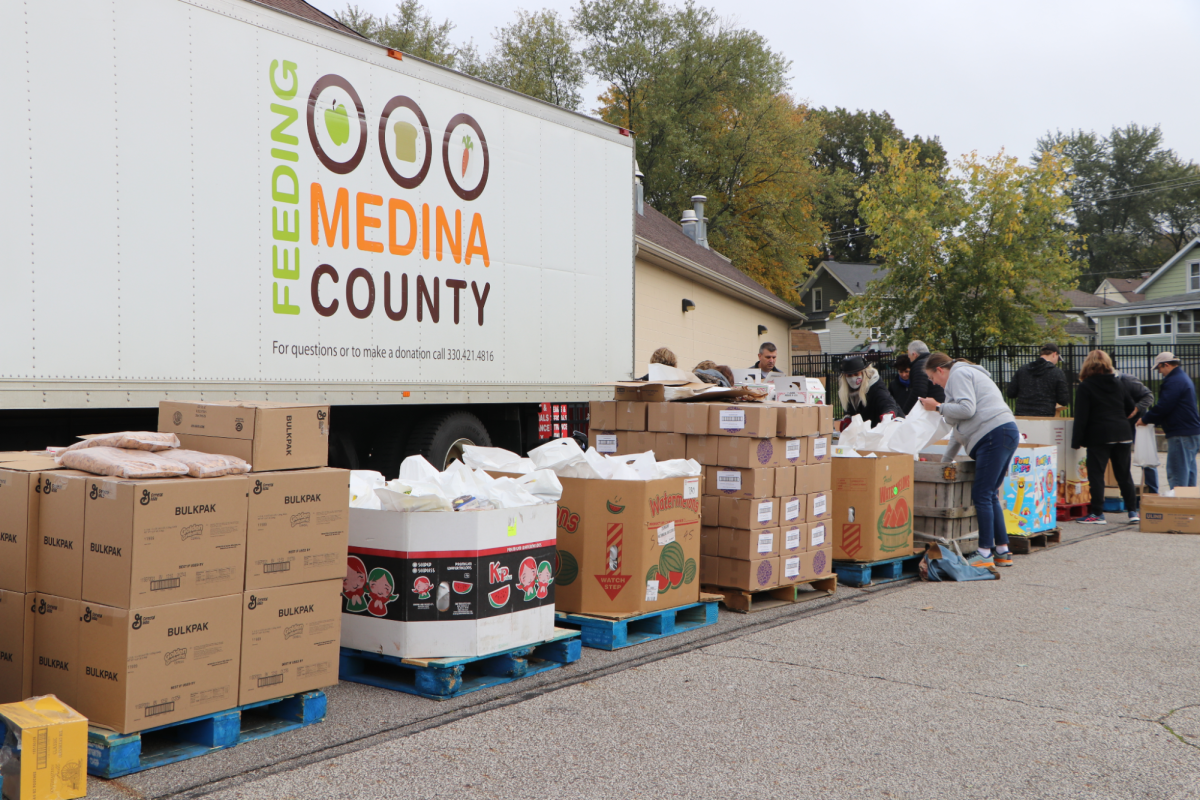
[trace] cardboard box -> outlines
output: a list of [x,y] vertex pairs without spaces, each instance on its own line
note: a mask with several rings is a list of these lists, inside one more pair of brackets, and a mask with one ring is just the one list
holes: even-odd
[[1055,529],[1057,525],[1057,460],[1058,448],[1052,445],[1019,444],[1001,486],[1006,529],[1009,535],[1025,535]]
[[822,434],[823,435],[805,437],[807,445],[805,461],[805,465],[812,465],[826,462],[830,460],[832,456],[832,440],[830,436]]
[[179,435],[182,447],[208,453],[233,455],[249,462],[254,472],[320,467],[328,465],[330,410],[329,405],[256,401],[224,401],[206,404],[186,402],[161,401],[159,405],[158,430]]
[[816,464],[795,467],[795,485],[793,493],[799,495],[831,490],[832,486],[832,478],[833,470],[831,460]]
[[777,435],[786,438],[797,438],[818,433],[818,407],[804,404],[782,403],[773,405],[777,408]]
[[780,585],[797,584],[827,577],[831,574],[832,566],[832,546],[828,545],[791,556],[781,556],[781,568]]
[[0,718],[7,729],[6,743],[11,743],[19,754],[19,761],[3,768],[3,796],[9,800],[67,800],[86,796],[87,787],[88,719],[55,697],[41,697],[0,706]]
[[831,406],[826,405],[822,405],[817,407],[817,432],[823,435],[830,435],[835,432],[834,427],[833,410]]
[[614,400],[628,402],[665,402],[665,391],[666,385],[662,383],[638,382],[621,382],[614,384]]
[[244,588],[248,590],[344,578],[349,534],[349,470],[321,468],[314,470],[259,473],[246,477],[248,501]]
[[81,601],[56,597],[39,593],[32,596],[31,608],[34,616],[34,630],[32,666],[32,694],[36,696],[52,694],[68,704],[77,705],[79,673],[82,669],[79,648],[79,628],[82,611]]
[[808,446],[807,437],[795,437],[791,438],[783,439],[783,456],[779,466],[800,466],[807,463],[808,451]]
[[598,428],[594,426],[589,429],[588,438],[589,448],[596,450],[599,454],[614,455],[622,454],[620,446],[622,437],[615,430]]
[[802,523],[807,520],[808,504],[806,496],[795,496],[779,498],[780,506],[779,522],[783,525]]
[[832,546],[832,542],[829,533],[829,521],[819,521],[808,524],[808,538],[805,550],[813,550],[825,546]]
[[701,521],[703,525],[715,527],[719,525],[719,520],[720,514],[719,510],[720,496],[703,495],[701,499]]
[[771,468],[753,469],[743,469],[717,467],[706,470],[705,479],[705,494],[745,498],[765,498],[773,496],[775,470]]
[[237,706],[242,624],[242,594],[191,600],[137,611],[84,602],[76,627],[79,638],[78,659],[83,666],[77,673],[77,694],[72,704],[93,723],[127,734],[221,711]]
[[700,559],[700,580],[703,585],[709,585],[714,586],[719,584],[719,570],[720,558],[715,556],[702,555]]
[[[1141,520],[1139,529],[1143,532],[1187,534],[1200,534],[1200,497],[1163,497],[1159,495],[1143,494],[1140,501]],[[1180,487],[1177,492],[1186,487]]]
[[789,496],[796,493],[796,485],[797,467],[778,467],[775,472],[775,481],[774,490],[777,495],[783,497]]
[[656,434],[648,432],[616,431],[607,431],[589,430],[589,447],[596,449],[600,454],[615,455],[631,455],[649,451],[654,449]]
[[806,521],[813,522],[831,517],[831,504],[829,501],[829,492],[818,492],[807,495],[806,508]]
[[244,475],[203,479],[181,478],[134,481],[89,477],[85,507],[85,543],[82,596],[86,602],[135,609],[242,592],[246,563],[247,483]]
[[1084,482],[1088,481],[1086,462],[1086,447],[1075,450],[1070,448],[1074,422],[1073,418],[1055,417],[1016,417],[1021,443],[1030,444],[1053,445],[1057,451],[1056,461],[1060,481]]
[[314,690],[336,684],[338,679],[342,601],[342,581],[338,579],[245,592],[242,599],[241,654],[240,682],[237,705],[242,705]]
[[753,500],[726,497],[720,497],[718,524],[722,527],[750,529],[762,527],[772,527],[778,524],[780,512],[780,501],[776,498],[751,499]]
[[37,585],[40,591],[65,598],[81,599],[84,552],[84,516],[87,481],[94,476],[84,472],[72,470],[62,470],[42,473],[40,477],[40,503],[37,542]]
[[614,429],[618,431],[645,432],[647,428],[647,403],[639,402],[617,401],[615,405],[616,422]]
[[58,469],[52,458],[32,457],[3,463],[0,467],[0,589],[22,593],[34,592],[36,588],[38,546],[35,542],[39,532],[40,493],[39,486],[41,472]]
[[34,649],[34,617],[36,613],[36,594],[26,594],[0,590],[0,703],[16,702],[33,696],[32,686]]
[[715,527],[701,526],[701,544],[700,548],[701,556],[719,556],[719,528]]
[[654,436],[654,449],[656,460],[661,461],[687,458],[687,436],[683,434],[678,434],[671,432],[656,432]]
[[705,436],[709,433],[709,418],[710,404],[697,402],[677,402],[669,404],[672,408],[673,432],[691,435]]
[[709,405],[708,433],[712,435],[752,437],[753,438],[766,438],[775,436],[777,431],[777,411],[775,407],[760,404],[732,405],[715,403]]
[[666,402],[647,404],[647,431],[669,433],[674,432],[674,403]]
[[793,555],[803,552],[807,549],[809,523],[794,523],[781,525],[780,544],[780,556]]
[[774,468],[784,465],[784,445],[786,440],[775,438],[758,439],[736,436],[722,436],[718,438],[718,455],[717,464],[721,466],[747,468],[769,467]]
[[687,457],[695,460],[699,463],[706,466],[716,466],[719,456],[719,444],[722,437],[703,435],[687,435]]
[[913,456],[905,454],[876,453],[874,458],[837,458],[832,461],[833,492],[833,515],[830,523],[833,539],[833,557],[837,559],[867,562],[906,556],[913,552],[912,537]]
[[765,527],[748,530],[722,527],[719,534],[719,555],[724,558],[749,560],[772,557],[779,555],[780,527]]
[[[585,565],[571,554],[556,550],[555,522],[565,530],[582,531],[588,524],[579,502],[467,512],[404,513],[351,508],[350,545],[343,588],[342,646],[405,658],[477,656],[545,640],[553,636],[555,603],[561,586],[581,583]],[[614,482],[561,478],[565,488],[568,482],[605,484]],[[699,521],[694,532],[698,548]],[[646,544],[639,535],[636,545]]]
[[589,405],[589,429],[608,431],[616,430],[616,401],[591,401]]
[[[558,552],[567,575],[556,579],[556,604],[559,610],[600,615],[643,613],[699,602],[699,584],[696,578],[701,536],[700,477],[680,477],[649,481],[610,481],[560,478],[564,491],[559,503]],[[564,510],[573,524],[563,525]]]
[[748,591],[759,591],[776,587],[779,581],[780,568],[779,557],[775,557],[750,560],[742,560],[723,558],[718,559],[718,586],[741,589]]

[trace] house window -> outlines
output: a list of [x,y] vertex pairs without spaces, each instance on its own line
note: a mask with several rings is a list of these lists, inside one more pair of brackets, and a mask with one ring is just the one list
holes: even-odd
[[871,330],[871,337],[872,341],[880,341],[882,338],[881,328],[877,327],[873,327]]
[[819,312],[823,311],[823,290],[820,288],[815,288],[812,292],[813,312]]
[[1180,311],[1177,317],[1177,333],[1183,334],[1200,333],[1200,311]]
[[1188,291],[1200,291],[1200,261],[1196,261],[1189,264],[1189,286]]
[[1169,335],[1172,331],[1172,322],[1170,314],[1151,314],[1146,315],[1123,317],[1118,318],[1117,336],[1122,337]]

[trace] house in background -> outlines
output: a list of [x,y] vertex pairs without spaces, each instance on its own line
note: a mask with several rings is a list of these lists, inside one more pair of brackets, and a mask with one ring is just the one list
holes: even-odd
[[1143,294],[1144,299],[1094,310],[1088,315],[1097,321],[1100,345],[1148,344],[1161,346],[1165,349],[1176,343],[1200,343],[1200,236],[1189,243],[1135,288],[1136,293]]
[[1108,278],[1101,282],[1094,293],[1098,297],[1117,304],[1134,303],[1145,299],[1145,296],[1136,290],[1149,276],[1148,272],[1138,278]]
[[883,338],[879,329],[852,329],[846,324],[844,316],[837,313],[837,306],[846,298],[863,294],[869,282],[883,278],[888,272],[887,268],[869,264],[822,261],[798,291],[804,305],[804,315],[807,319],[804,328],[818,335],[824,352],[845,353],[866,342],[880,342]]

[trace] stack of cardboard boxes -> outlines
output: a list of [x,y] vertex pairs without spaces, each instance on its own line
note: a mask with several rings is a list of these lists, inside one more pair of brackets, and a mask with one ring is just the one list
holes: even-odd
[[[341,588],[348,538],[348,472],[326,468],[325,433],[298,425],[299,410],[267,421],[242,407],[242,429],[253,426],[244,449],[268,469],[286,463],[295,469],[202,479],[121,480],[55,468],[50,458],[0,463],[0,526],[12,532],[14,558],[0,557],[0,651],[22,646],[21,682],[0,680],[5,696],[54,694],[95,723],[127,733],[330,685],[337,681]],[[160,429],[211,413],[212,406],[165,402],[160,410]],[[213,453],[228,452],[226,439],[195,435],[187,447]],[[311,415],[328,419],[328,406],[310,407]],[[19,598],[22,614],[3,610]],[[19,659],[0,655],[0,670]]]
[[704,467],[702,481],[700,583],[755,592],[829,575],[831,543],[826,529],[830,513],[832,412],[830,407],[789,403],[747,403],[654,402],[618,400],[592,403],[590,444],[601,452],[621,455],[653,450],[657,459],[692,458]]

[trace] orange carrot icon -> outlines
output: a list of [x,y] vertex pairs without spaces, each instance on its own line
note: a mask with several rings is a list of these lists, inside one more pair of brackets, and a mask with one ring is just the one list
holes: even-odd
[[474,145],[469,135],[464,135],[463,140],[464,152],[463,152],[461,173],[464,178],[467,170],[469,160],[470,152],[473,149]]

